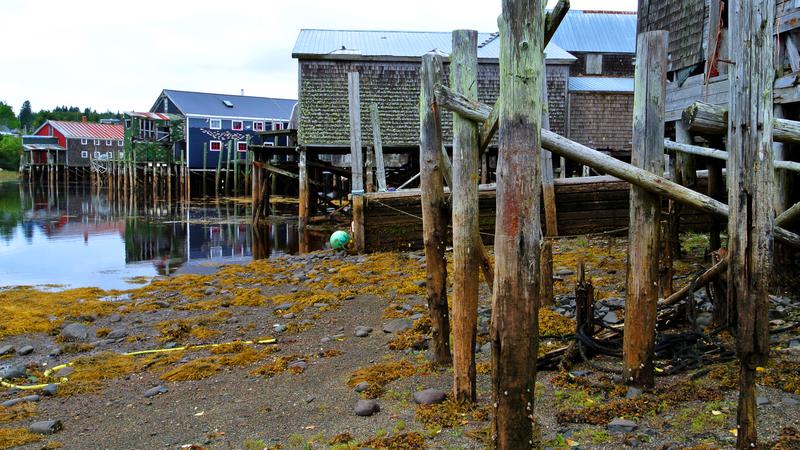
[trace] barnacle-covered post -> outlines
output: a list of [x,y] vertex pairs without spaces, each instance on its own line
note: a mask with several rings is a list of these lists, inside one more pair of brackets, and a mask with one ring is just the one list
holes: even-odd
[[[660,222],[661,200],[659,196],[633,184],[630,193],[629,246],[627,266],[627,299],[625,313],[625,329],[623,347],[623,376],[626,383],[644,387],[654,386],[654,369],[653,365],[658,294],[659,268]],[[664,127],[668,36],[667,31],[651,31],[639,34],[637,45],[637,64],[635,72],[635,83],[633,129],[632,165],[659,175],[663,174],[664,160]]]
[[740,362],[739,398],[737,424],[738,448],[755,448],[757,439],[756,426],[755,376],[757,367],[765,364],[769,353],[768,306],[769,278],[773,268],[774,232],[774,174],[772,141],[773,127],[773,93],[774,69],[773,65],[775,6],[775,0],[737,0],[730,3],[729,18],[731,41],[736,43],[732,49],[732,59],[735,63],[730,72],[730,97],[727,175],[729,216],[728,225],[728,248],[729,252],[728,285],[729,304],[737,308],[737,351]]
[[542,239],[540,204],[541,198],[541,143],[544,18],[544,6],[541,0],[502,0],[502,13],[498,21],[500,34],[499,153],[497,171],[497,215],[495,233],[495,274],[491,332],[492,346],[493,394],[496,409],[493,420],[493,445],[499,449],[531,448],[533,443],[534,399],[538,342],[538,315],[540,272],[540,247]]

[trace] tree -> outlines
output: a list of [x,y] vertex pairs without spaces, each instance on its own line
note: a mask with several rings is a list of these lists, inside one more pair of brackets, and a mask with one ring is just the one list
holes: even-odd
[[17,119],[12,107],[8,105],[4,102],[0,101],[0,126],[4,126],[10,129],[14,130],[19,128],[19,122]]
[[31,130],[33,123],[33,114],[30,102],[27,99],[23,104],[20,111],[19,116],[19,123],[22,128],[26,130]]
[[22,152],[22,143],[20,138],[16,136],[10,136],[6,135],[4,136],[0,136],[0,168],[8,170],[17,170],[19,167],[20,156]]

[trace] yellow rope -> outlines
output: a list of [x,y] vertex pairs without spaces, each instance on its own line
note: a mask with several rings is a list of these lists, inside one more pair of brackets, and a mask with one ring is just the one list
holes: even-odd
[[[236,342],[246,345],[262,345],[275,344],[277,341],[273,338],[254,341],[235,341],[226,343],[204,344],[191,345],[171,348],[154,349],[123,353],[122,356],[137,356],[149,354],[165,353],[179,351],[194,350],[198,350],[206,348],[212,348]],[[0,377],[0,386],[12,389],[27,390],[32,390],[43,389],[52,384],[60,385],[67,382],[69,378],[63,377],[58,382],[42,384],[28,385],[20,385],[9,382]],[[53,373],[73,365],[73,361],[50,368],[43,373],[43,377],[48,377]]]

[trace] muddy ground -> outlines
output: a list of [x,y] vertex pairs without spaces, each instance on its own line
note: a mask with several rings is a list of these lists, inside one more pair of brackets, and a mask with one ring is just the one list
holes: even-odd
[[[388,253],[365,256],[338,254],[328,251],[218,268],[215,273],[158,279],[138,290],[108,293],[92,289],[62,291],[21,287],[0,291],[0,354],[0,371],[16,370],[15,385],[62,383],[46,391],[0,388],[0,403],[36,394],[38,399],[0,408],[0,448],[132,449],[177,448],[261,449],[266,448],[485,448],[489,442],[491,409],[488,333],[491,294],[482,285],[477,349],[479,402],[472,407],[447,400],[436,406],[418,406],[413,393],[431,388],[450,392],[452,372],[425,359],[429,322],[426,316],[424,261],[421,253]],[[642,394],[617,385],[614,371],[620,360],[597,356],[590,365],[578,360],[566,370],[540,371],[537,378],[535,448],[728,448],[735,444],[736,366],[730,361],[658,378],[658,388]],[[598,319],[624,318],[625,239],[604,237],[594,239],[563,239],[555,243],[555,305],[540,315],[542,353],[567,344],[573,331],[575,265],[583,258],[596,288]],[[759,373],[759,436],[765,448],[798,448],[800,441],[800,365],[800,339],[790,331],[774,336],[775,349],[771,364]],[[677,287],[704,266],[701,238],[685,237],[687,257],[677,265]],[[781,329],[799,318],[800,305],[788,295],[774,297],[773,326]],[[64,428],[50,435],[28,432],[32,423],[58,419]],[[353,411],[360,399],[375,399],[381,410],[366,418]],[[694,316],[703,327],[708,303],[700,293]],[[129,356],[122,353],[164,348],[172,351]],[[185,346],[219,343],[229,345],[175,350]],[[723,333],[713,341],[730,346],[731,337]],[[49,374],[46,369],[70,362],[70,367]],[[658,366],[669,372],[671,360],[661,360]],[[618,417],[631,421],[608,427]]]

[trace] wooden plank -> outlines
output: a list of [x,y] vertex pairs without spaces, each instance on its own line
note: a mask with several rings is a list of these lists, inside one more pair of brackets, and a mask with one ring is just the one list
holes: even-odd
[[[632,186],[630,196],[629,242],[627,270],[627,289],[628,297],[625,310],[625,323],[637,325],[633,327],[626,327],[623,343],[623,378],[626,384],[650,388],[654,386],[654,361],[655,333],[658,297],[660,225],[661,202],[658,196],[637,186]],[[645,63],[636,65],[634,103],[632,165],[655,174],[663,174],[664,115],[667,63],[668,31],[651,31],[638,35],[636,60]]]
[[542,78],[544,70],[543,0],[502,0],[502,13],[498,21],[500,32],[500,103],[494,108],[499,110],[499,149],[497,173],[497,211],[495,233],[495,249],[496,271],[491,326],[494,412],[493,416],[492,447],[499,449],[515,449],[530,448],[533,442],[535,386],[538,345],[538,319],[541,239],[540,208],[541,183],[539,166],[541,162]]
[[785,40],[786,54],[789,60],[792,72],[796,72],[800,71],[800,54],[794,40],[794,32],[786,33]]
[[379,115],[379,111],[377,103],[372,103],[370,106],[372,129],[373,129],[373,141],[376,169],[376,173],[379,191],[384,192],[387,190],[386,179],[382,141],[381,134],[381,127]]
[[[545,231],[545,235],[550,237],[558,235],[557,223],[557,213],[554,186],[554,177],[552,157],[552,153],[547,150],[541,150],[542,196],[544,200]],[[546,71],[542,75],[542,109],[543,107],[541,126],[546,129],[550,129],[548,106],[547,82]],[[548,260],[552,265],[552,255]],[[552,266],[549,270],[552,272]]]
[[348,96],[350,127],[351,161],[352,172],[351,183],[352,201],[352,211],[353,217],[352,228],[355,247],[357,252],[363,252],[365,248],[363,200],[364,188],[361,132],[360,101],[360,80],[358,72],[348,72]]
[[[711,135],[726,135],[728,128],[728,109],[726,106],[710,105],[703,102],[694,102],[691,106],[686,109],[683,114],[683,122],[687,124],[688,130],[699,132]],[[773,139],[778,142],[800,144],[800,122],[781,118],[773,118],[772,129]]]
[[304,148],[301,148],[299,154],[298,163],[299,195],[298,193],[299,200],[298,207],[299,229],[304,229],[308,222],[309,212],[310,194],[308,174],[306,162],[307,158],[306,152]]
[[427,280],[426,287],[427,301],[432,323],[432,354],[435,362],[447,365],[452,363],[449,339],[450,335],[449,310],[447,300],[447,264],[445,255],[447,236],[447,217],[444,205],[444,195],[441,159],[442,137],[440,113],[435,103],[434,87],[442,81],[444,71],[442,57],[435,53],[429,53],[422,56],[420,103],[420,180],[421,206],[423,221],[423,238],[425,251]]
[[728,148],[729,158],[727,166],[729,216],[728,227],[728,253],[730,259],[728,271],[728,297],[730,306],[736,304],[737,318],[737,352],[740,362],[739,399],[737,419],[737,448],[742,449],[757,447],[755,373],[758,366],[766,365],[769,350],[768,307],[769,281],[773,266],[773,236],[775,214],[772,205],[774,190],[773,180],[774,176],[772,145],[773,112],[771,95],[774,79],[772,27],[762,25],[774,23],[774,1],[737,0],[731,2],[730,27],[732,46],[732,60],[737,62],[731,69],[730,113],[728,119]]

